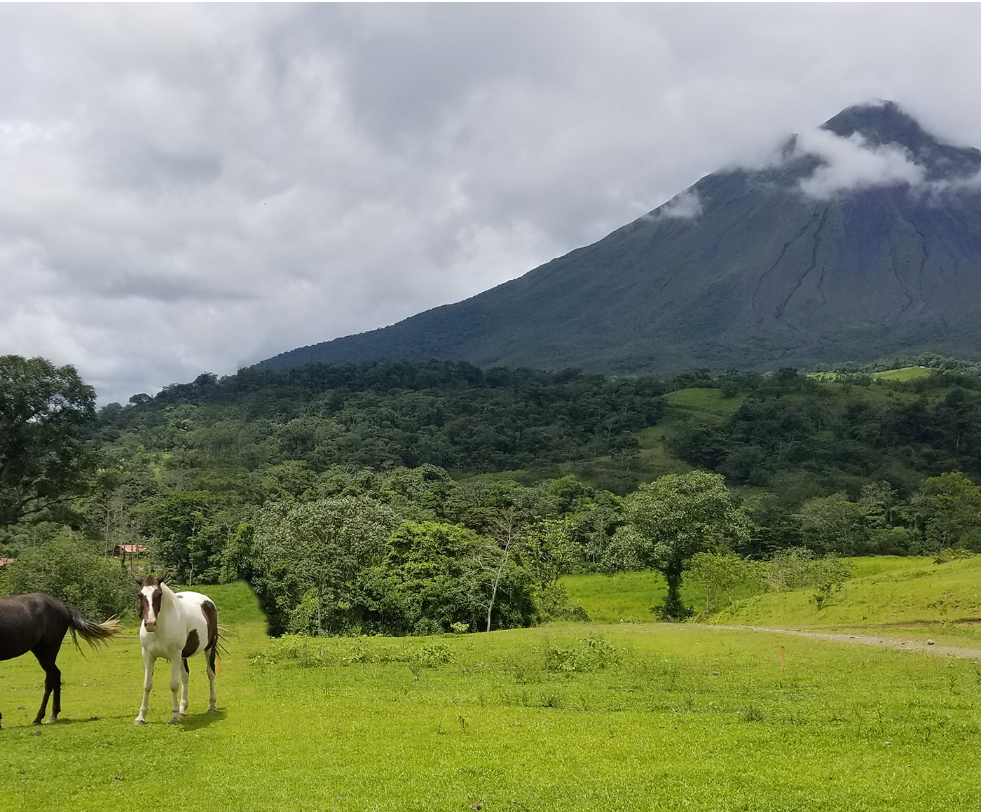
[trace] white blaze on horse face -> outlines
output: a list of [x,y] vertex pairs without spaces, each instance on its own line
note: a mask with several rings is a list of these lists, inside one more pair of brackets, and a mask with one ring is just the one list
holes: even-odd
[[143,601],[143,620],[147,631],[154,631],[156,628],[157,618],[154,606],[154,593],[160,587],[148,586],[144,586],[141,590]]

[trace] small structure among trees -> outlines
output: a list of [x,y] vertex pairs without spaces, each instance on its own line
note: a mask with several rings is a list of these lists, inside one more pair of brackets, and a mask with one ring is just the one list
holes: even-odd
[[127,556],[134,557],[138,555],[144,555],[149,552],[149,548],[143,545],[135,544],[116,544],[113,551],[113,556],[123,558]]

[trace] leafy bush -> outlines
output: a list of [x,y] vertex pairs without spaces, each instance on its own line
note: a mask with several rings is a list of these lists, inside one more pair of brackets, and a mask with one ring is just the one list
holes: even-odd
[[268,666],[290,663],[302,668],[385,663],[404,663],[421,668],[432,668],[452,662],[454,658],[454,650],[449,644],[438,642],[428,642],[420,646],[400,646],[382,643],[378,639],[364,636],[337,641],[299,635],[288,634],[271,640],[266,647],[250,659],[255,665]]
[[67,529],[47,543],[23,552],[16,561],[8,566],[0,576],[0,594],[7,595],[41,592],[48,594],[73,607],[90,619],[102,620],[110,616],[121,616],[135,613],[136,601],[136,588],[130,576],[115,559],[108,559],[98,553],[92,543]]
[[715,553],[699,552],[692,557],[687,572],[689,581],[701,589],[705,599],[706,612],[710,614],[714,610],[717,596],[726,595],[727,604],[733,604],[733,592],[738,586],[754,579],[756,574],[754,563],[743,559],[732,553]]
[[804,548],[790,548],[777,553],[764,567],[764,581],[772,591],[786,591],[810,588],[824,588],[828,584],[842,583],[852,576],[846,563],[834,556],[817,558],[812,551]]
[[852,574],[847,564],[833,555],[817,559],[812,552],[804,548],[790,548],[779,553],[766,565],[764,579],[772,590],[779,591],[811,588],[816,589],[811,599],[816,605],[821,610],[832,596]]
[[447,664],[453,660],[453,651],[449,645],[437,642],[425,643],[418,651],[414,652],[412,661],[424,667],[435,667],[438,665]]
[[596,671],[620,663],[624,652],[603,638],[595,635],[588,638],[583,638],[568,646],[549,645],[545,654],[546,668],[551,671],[565,673]]
[[274,639],[261,651],[253,656],[250,660],[259,665],[274,665],[286,662],[291,662],[301,667],[313,667],[326,665],[330,660],[329,653],[325,647],[317,644],[312,638],[302,635],[290,634]]
[[968,550],[959,548],[946,548],[939,552],[935,558],[934,563],[939,564],[948,563],[957,560],[961,560],[971,558],[976,554]]

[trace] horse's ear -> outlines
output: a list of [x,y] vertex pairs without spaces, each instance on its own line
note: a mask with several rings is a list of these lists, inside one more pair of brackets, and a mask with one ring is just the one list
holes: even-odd
[[157,583],[162,584],[170,578],[169,572],[165,570],[157,578]]
[[139,577],[133,576],[133,579],[135,583],[142,587],[145,585],[143,579]]

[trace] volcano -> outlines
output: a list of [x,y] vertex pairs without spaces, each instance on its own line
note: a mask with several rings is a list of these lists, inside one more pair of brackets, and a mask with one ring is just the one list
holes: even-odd
[[693,368],[752,370],[881,359],[892,355],[929,352],[975,360],[980,350],[980,150],[939,142],[893,102],[849,107],[810,133],[790,138],[768,165],[723,170],[707,176],[663,205],[601,239],[469,299],[429,310],[387,327],[286,352],[258,364],[265,368],[289,368],[312,362],[459,360],[485,367],[577,368],[605,373],[670,375]]

